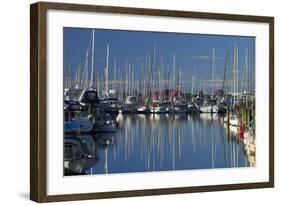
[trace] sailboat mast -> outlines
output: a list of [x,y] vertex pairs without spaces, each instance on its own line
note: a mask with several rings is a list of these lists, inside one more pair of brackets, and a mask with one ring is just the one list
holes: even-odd
[[239,55],[238,51],[239,53],[238,46],[237,44],[236,49],[236,80],[237,90],[238,94],[240,91],[239,82],[238,84],[239,80],[239,74],[238,76],[239,72],[239,62],[238,64],[239,60]]
[[72,72],[71,63],[69,63],[68,71],[67,78],[67,82],[66,80],[67,84],[66,87],[69,88],[73,87],[72,86]]
[[83,88],[86,89],[88,85],[87,86],[88,80],[88,59],[89,49],[87,49],[86,52],[86,56],[84,68],[83,73],[82,77],[83,75]]
[[235,103],[235,99],[236,85],[236,42],[234,46],[234,50],[233,65],[233,95],[234,99],[233,100],[233,106]]
[[196,71],[194,67],[194,71],[192,77],[192,94],[191,98],[193,101],[195,90],[194,92],[195,88],[195,73]]
[[196,67],[194,70],[194,82],[193,80],[194,85],[193,86],[194,90],[194,94],[197,92],[196,87]]
[[212,100],[214,97],[214,82],[215,68],[215,50],[213,47],[212,54]]
[[117,87],[117,82],[116,84],[117,78],[117,63],[115,58],[114,60],[114,82],[113,86],[114,84],[114,89],[118,88]]
[[125,79],[125,100],[127,98],[128,94],[128,62],[126,59],[125,64],[125,68],[126,72]]
[[249,81],[248,80],[248,48],[246,48],[245,63],[245,75],[246,89],[245,87],[246,93],[246,107],[248,110],[248,96],[249,92],[247,91],[249,91],[248,87],[249,89],[248,85]]
[[109,44],[107,44],[107,48],[106,61],[105,76],[105,92],[107,96],[109,92],[107,91],[109,91],[108,82],[108,77],[109,63]]
[[91,72],[90,85],[93,86],[94,84],[94,41],[95,31],[93,28],[92,35],[92,51],[91,55],[92,53],[91,60]]
[[128,93],[129,97],[131,94],[131,88],[132,90],[131,85],[131,65],[129,62],[128,67],[128,91],[129,95]]
[[227,73],[228,60],[230,59],[228,59],[229,57],[228,51],[227,51],[225,63],[224,70],[223,78],[222,87],[223,92],[225,93],[224,89],[225,90],[226,79]]
[[176,55],[174,52],[173,57],[173,85],[175,89],[176,86]]
[[178,74],[178,84],[179,96],[181,99],[181,79],[182,81],[181,76],[181,67],[179,67]]
[[134,95],[135,86],[134,75],[134,64],[132,65],[131,76],[131,86],[132,94],[130,95]]
[[139,90],[143,95],[145,93],[143,88],[144,82],[144,75],[143,77],[144,73],[144,65],[142,60],[141,63],[141,74],[140,85],[138,86],[140,86]]
[[97,70],[97,90],[99,94],[100,92],[100,85],[99,72]]
[[156,87],[156,46],[154,43],[153,48],[153,95],[155,93]]
[[81,64],[80,62],[78,66],[77,77],[77,86],[79,89],[81,85],[80,84],[80,80],[81,76],[80,78],[81,72]]

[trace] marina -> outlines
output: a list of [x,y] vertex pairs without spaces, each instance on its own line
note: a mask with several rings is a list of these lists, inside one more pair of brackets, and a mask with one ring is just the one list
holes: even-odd
[[[244,150],[244,143],[239,138],[238,131],[225,129],[223,121],[224,117],[216,115],[211,116],[207,114],[198,115],[182,114],[170,116],[172,114],[146,115],[142,114],[132,115],[121,115],[118,115],[118,131],[114,133],[100,133],[92,135],[85,135],[75,136],[79,139],[87,141],[91,155],[94,157],[80,159],[66,160],[69,167],[79,167],[79,174],[97,174],[120,173],[136,172],[159,171],[177,170],[219,168],[231,168],[248,166],[248,162],[246,150]],[[74,135],[66,136],[67,139]]]
[[[226,37],[216,37],[216,41],[228,42],[230,46],[221,56],[222,48],[208,47],[207,55],[183,57],[180,52],[173,51],[167,56],[159,43],[149,43],[147,52],[140,53],[136,51],[138,59],[129,59],[130,53],[117,59],[119,54],[110,51],[115,47],[108,42],[96,46],[102,49],[102,53],[95,47],[97,43],[104,42],[96,40],[98,33],[124,36],[130,34],[114,31],[105,31],[97,29],[87,29],[82,31],[88,35],[87,45],[80,61],[73,69],[70,57],[65,54],[64,60],[64,175],[104,174],[159,171],[249,167],[255,166],[255,151],[256,147],[255,132],[255,67],[254,40],[250,38]],[[208,66],[208,74],[198,68],[203,62]],[[198,39],[207,37],[195,36],[186,34],[185,38]],[[150,35],[167,40],[158,33],[154,33]],[[98,54],[102,55],[102,61],[98,61]],[[69,46],[65,40],[65,47]],[[185,62],[192,63],[192,67]]]

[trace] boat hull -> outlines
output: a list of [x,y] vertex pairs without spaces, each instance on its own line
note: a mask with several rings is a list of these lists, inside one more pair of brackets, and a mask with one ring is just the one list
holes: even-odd
[[64,125],[64,132],[67,133],[74,133],[78,132],[85,133],[91,132],[93,129],[93,125],[90,120],[86,119],[73,119],[75,120],[65,122]]
[[117,126],[116,122],[112,122],[114,121],[110,122],[106,122],[98,123],[94,124],[94,130],[95,132],[104,133],[115,133],[117,130]]

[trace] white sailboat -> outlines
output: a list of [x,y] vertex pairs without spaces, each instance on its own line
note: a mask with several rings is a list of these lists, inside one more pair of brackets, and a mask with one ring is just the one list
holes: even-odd
[[212,54],[212,89],[211,94],[212,98],[212,102],[207,103],[203,104],[200,108],[200,112],[205,113],[218,113],[218,109],[219,110],[217,105],[216,104],[214,100],[214,83],[215,67],[215,50],[213,47]]
[[125,114],[132,113],[136,112],[137,110],[137,97],[135,96],[128,96],[126,99],[126,100],[121,109],[121,113]]
[[137,108],[137,113],[142,114],[146,114],[150,112],[150,109],[146,106],[141,106]]

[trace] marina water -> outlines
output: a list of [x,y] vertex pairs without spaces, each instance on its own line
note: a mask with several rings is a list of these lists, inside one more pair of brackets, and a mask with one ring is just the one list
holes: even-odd
[[239,137],[236,127],[225,126],[224,121],[225,115],[204,113],[198,114],[117,114],[118,130],[113,133],[100,133],[89,135],[73,134],[69,136],[80,138],[87,144],[89,150],[92,154],[92,158],[72,160],[67,162],[69,167],[79,168],[79,174],[104,174],[123,173],[140,172],[163,171],[182,170],[201,169],[222,168],[247,167],[247,157],[243,148],[243,144]]

